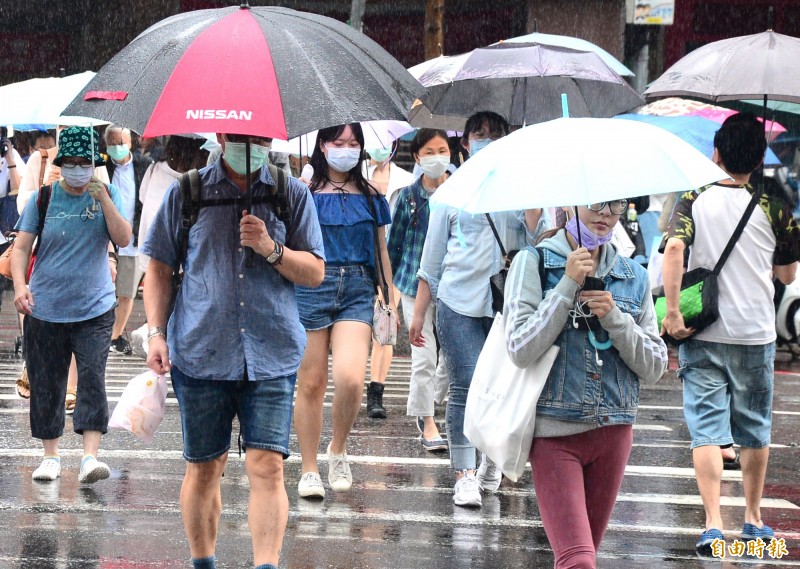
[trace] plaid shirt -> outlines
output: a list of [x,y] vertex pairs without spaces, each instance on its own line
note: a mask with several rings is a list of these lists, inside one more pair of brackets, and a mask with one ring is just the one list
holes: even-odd
[[429,214],[429,193],[423,188],[420,176],[413,184],[398,191],[398,195],[387,245],[395,287],[404,294],[415,297],[417,293],[418,281],[417,273],[419,269],[424,244],[428,228]]

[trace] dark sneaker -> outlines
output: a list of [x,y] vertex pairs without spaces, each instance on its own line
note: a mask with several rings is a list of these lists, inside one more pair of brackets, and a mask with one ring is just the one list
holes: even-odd
[[745,523],[742,532],[742,540],[746,542],[761,539],[766,543],[768,543],[774,539],[774,531],[769,526],[765,525],[760,528],[753,524]]
[[715,541],[720,540],[724,542],[724,535],[719,529],[713,528],[703,533],[696,544],[696,551],[698,556],[711,558],[713,555],[713,545]]
[[111,341],[110,351],[120,353],[126,355],[130,355],[134,352],[131,344],[125,337],[121,335],[116,339]]

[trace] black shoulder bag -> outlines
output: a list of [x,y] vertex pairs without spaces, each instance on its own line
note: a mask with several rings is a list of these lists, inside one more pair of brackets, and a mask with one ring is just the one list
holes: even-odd
[[[760,192],[756,190],[743,215],[727,244],[713,270],[701,267],[696,268],[686,272],[682,277],[679,306],[686,328],[694,328],[696,333],[705,329],[716,321],[719,316],[718,298],[719,294],[718,277],[722,269],[749,220],[761,196]],[[666,301],[663,286],[653,290],[653,294],[658,327],[659,331],[667,311]],[[665,333],[661,336],[667,341],[675,345],[682,343],[686,339],[680,340],[676,339]]]

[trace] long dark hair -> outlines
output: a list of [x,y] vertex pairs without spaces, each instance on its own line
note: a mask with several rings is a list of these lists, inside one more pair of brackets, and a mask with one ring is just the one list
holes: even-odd
[[314,170],[309,188],[312,193],[317,191],[329,183],[328,171],[329,167],[321,146],[337,139],[343,132],[345,127],[349,126],[361,149],[361,155],[357,164],[349,172],[349,178],[363,195],[368,196],[379,194],[378,190],[363,176],[364,144],[364,136],[360,123],[350,123],[318,130],[316,145],[309,161]]
[[202,140],[196,138],[173,135],[169,137],[163,152],[157,161],[160,162],[165,161],[172,168],[176,171],[182,173],[195,168],[202,168],[205,164],[208,155],[207,151],[201,149]]

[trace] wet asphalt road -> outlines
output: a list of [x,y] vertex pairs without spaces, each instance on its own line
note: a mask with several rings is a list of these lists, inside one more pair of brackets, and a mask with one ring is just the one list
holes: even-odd
[[[466,510],[452,505],[452,478],[445,455],[432,455],[421,448],[413,423],[405,417],[409,361],[396,357],[387,385],[385,398],[390,415],[388,421],[369,420],[363,411],[356,423],[350,448],[355,482],[352,493],[336,494],[329,490],[325,502],[308,502],[297,497],[296,487],[300,471],[299,457],[293,455],[286,463],[285,473],[290,505],[290,516],[280,567],[296,569],[527,568],[552,567],[553,558],[540,522],[528,472],[517,485],[504,480],[499,492],[485,497],[481,510]],[[126,432],[112,431],[104,438],[101,455],[112,467],[112,478],[94,485],[77,484],[80,438],[72,432],[69,417],[62,445],[62,478],[53,484],[34,483],[29,477],[41,458],[41,446],[29,436],[27,402],[17,398],[13,386],[22,364],[13,358],[14,321],[9,314],[10,298],[6,292],[0,318],[0,568],[94,568],[98,569],[190,567],[177,501],[184,468],[178,409],[170,391],[167,415],[153,443],[145,445]],[[702,508],[693,476],[687,431],[682,416],[680,384],[672,371],[657,386],[642,390],[640,413],[634,433],[634,446],[624,481],[599,557],[599,568],[667,568],[800,565],[800,372],[800,363],[784,363],[778,365],[772,450],[762,512],[764,519],[785,538],[788,552],[779,562],[765,552],[762,559],[726,558],[724,562],[697,560],[693,547],[703,522]],[[247,485],[242,459],[232,452],[222,488],[223,508],[217,552],[219,567],[251,567],[251,549],[246,519]],[[724,473],[723,514],[730,540],[739,536],[744,508],[740,473]],[[144,369],[143,359],[112,354],[108,366],[108,393],[112,409],[127,380]],[[330,432],[330,400],[326,398],[322,454]],[[133,328],[142,322],[140,301],[130,324]],[[320,455],[323,478],[327,467]]]

